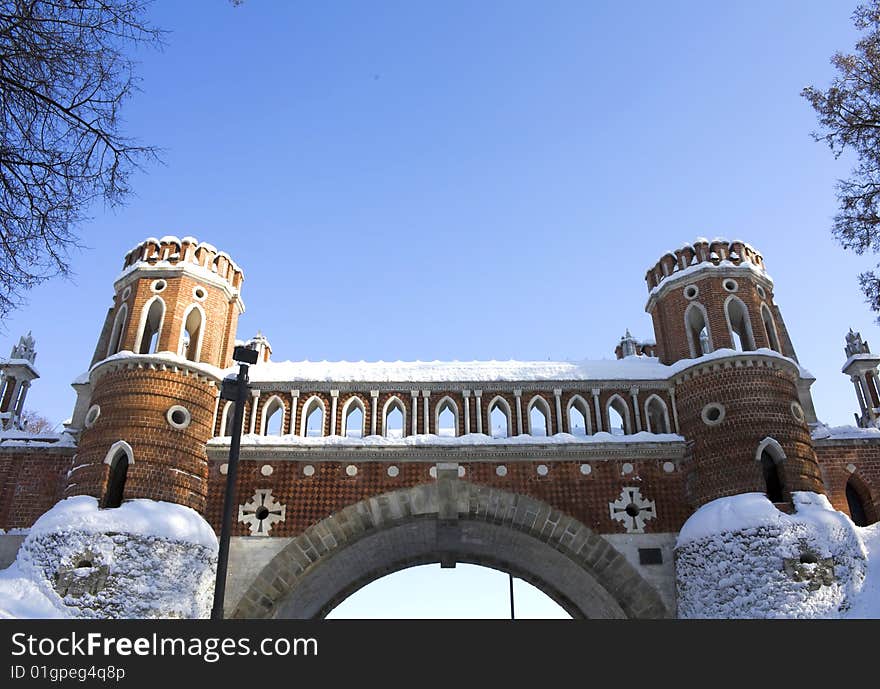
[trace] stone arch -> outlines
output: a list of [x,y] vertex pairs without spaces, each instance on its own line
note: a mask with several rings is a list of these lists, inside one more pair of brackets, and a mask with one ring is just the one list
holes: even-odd
[[[709,326],[708,314],[704,305],[698,302],[692,302],[686,309],[684,313],[684,322],[687,342],[689,348],[690,358],[697,358],[714,350],[712,332]],[[704,346],[701,342],[701,332],[705,329],[706,333],[706,339],[705,348],[709,351],[704,351]]]
[[281,416],[281,431],[280,435],[284,435],[284,429],[286,408],[283,400],[277,394],[273,394],[262,407],[262,413],[259,434],[266,436],[269,422],[273,415],[280,412]]
[[671,433],[672,429],[667,406],[664,400],[660,396],[655,393],[650,395],[645,401],[644,406],[644,416],[647,431],[651,433]]
[[514,436],[513,417],[510,406],[504,397],[500,395],[495,395],[490,401],[486,409],[486,418],[487,422],[486,426],[489,431],[487,435],[494,436],[492,425],[492,411],[497,408],[505,417],[506,421],[506,437]]
[[781,353],[781,349],[779,337],[774,318],[766,304],[761,304],[761,315],[766,335],[769,348],[777,352]]
[[454,418],[454,436],[459,436],[459,424],[460,416],[458,406],[454,399],[450,395],[446,395],[434,406],[434,427],[436,435],[440,435],[440,417],[443,412],[448,409],[452,414]]
[[590,407],[584,398],[580,394],[576,394],[571,397],[566,406],[565,413],[565,419],[568,426],[568,432],[572,434],[571,421],[571,411],[574,407],[583,416],[585,424],[585,434],[588,436],[592,434],[592,428],[590,414]]
[[387,574],[418,564],[464,562],[506,570],[538,587],[576,618],[657,618],[670,616],[659,594],[612,545],[583,524],[534,498],[453,479],[441,480],[375,496],[349,506],[305,530],[261,569],[230,615],[239,618],[321,618],[358,589]]
[[327,425],[327,413],[326,406],[322,398],[317,395],[312,395],[303,405],[301,414],[300,427],[300,436],[307,437],[309,416],[318,408],[321,412],[321,436],[324,436],[324,430]]
[[611,428],[610,410],[613,409],[620,415],[624,422],[624,426],[623,430],[625,435],[630,435],[633,431],[630,411],[629,406],[624,398],[619,394],[615,393],[610,397],[606,403],[605,408],[606,425],[610,434]]
[[[871,489],[865,480],[854,472],[849,476],[844,487],[845,496],[850,517],[857,526],[867,526],[878,521],[878,511],[875,506]],[[861,515],[853,513],[861,510]]]
[[755,454],[755,459],[761,469],[766,493],[771,502],[783,502],[786,490],[785,463],[786,455],[780,443],[770,436],[760,441]]
[[401,435],[406,437],[407,421],[407,412],[406,405],[401,398],[396,395],[393,395],[387,399],[382,408],[381,421],[381,435],[387,437],[388,435],[387,418],[390,413],[395,410],[399,410],[401,414],[402,420]]
[[552,418],[550,406],[546,400],[540,395],[535,395],[528,403],[526,411],[526,421],[528,425],[528,434],[532,435],[536,435],[532,422],[532,411],[537,408],[541,416],[543,416],[546,436],[552,436]]
[[182,321],[178,347],[178,354],[191,361],[197,362],[201,361],[201,352],[204,333],[206,329],[206,315],[204,309],[198,304],[193,303],[185,311]]
[[123,339],[128,313],[128,304],[122,304],[115,317],[111,331],[111,335],[106,354],[108,357],[119,352]]
[[364,437],[366,433],[367,412],[363,400],[357,395],[351,395],[343,405],[341,415],[341,435],[349,438],[349,426],[348,428],[349,417],[355,410],[359,410],[361,414],[360,435],[355,437]]
[[[134,351],[141,354],[151,354],[159,351],[159,341],[162,335],[166,311],[165,301],[158,295],[148,300],[144,305],[141,312],[141,316],[138,328]],[[154,351],[152,351],[151,343],[152,337],[156,338]]]
[[739,338],[742,351],[752,351],[756,348],[749,310],[745,303],[735,295],[730,295],[725,301],[724,308],[731,348],[736,349],[736,338]]

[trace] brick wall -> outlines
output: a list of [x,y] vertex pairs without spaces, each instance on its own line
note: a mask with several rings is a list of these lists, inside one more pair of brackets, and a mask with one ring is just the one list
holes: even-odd
[[30,527],[36,519],[53,506],[62,496],[62,489],[75,454],[75,448],[9,448],[0,449],[0,528],[5,529]]

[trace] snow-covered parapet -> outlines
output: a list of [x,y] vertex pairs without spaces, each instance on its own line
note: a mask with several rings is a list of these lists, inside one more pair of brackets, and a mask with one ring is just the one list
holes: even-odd
[[0,574],[0,617],[106,617],[113,618],[206,617],[209,613],[216,560],[217,539],[209,524],[194,510],[180,505],[148,500],[131,500],[114,509],[100,509],[95,497],[77,496],[62,501],[46,513],[31,527],[14,564]]
[[811,436],[813,440],[872,440],[880,442],[880,429],[873,427],[863,428],[851,425],[845,426],[827,426],[819,422],[811,431]]
[[[601,432],[586,436],[561,433],[550,436],[537,436],[526,434],[507,437],[492,437],[478,432],[459,436],[446,436],[430,434],[420,434],[401,437],[390,437],[375,435],[361,437],[333,436],[266,435],[246,434],[241,437],[241,445],[282,445],[294,447],[386,447],[454,446],[559,445],[592,445],[606,443],[673,443],[685,441],[684,436],[668,433],[658,434],[642,431],[632,434],[616,434]],[[228,445],[231,439],[227,436],[214,438],[208,442],[212,445]]]
[[676,545],[676,572],[678,595],[678,616],[684,618],[832,618],[846,616],[861,594],[867,570],[867,552],[856,526],[843,514],[833,509],[825,496],[809,492],[795,492],[792,497],[796,512],[790,515],[781,512],[760,492],[721,498],[702,506],[682,527]]

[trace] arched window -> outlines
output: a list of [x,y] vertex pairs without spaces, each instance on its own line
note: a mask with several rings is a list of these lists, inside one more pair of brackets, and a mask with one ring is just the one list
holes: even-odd
[[648,432],[655,433],[671,433],[668,411],[665,403],[660,397],[655,394],[650,396],[645,403],[645,417],[648,428]]
[[103,463],[109,464],[109,473],[103,501],[103,508],[116,508],[120,506],[124,497],[124,491],[129,464],[134,462],[131,447],[124,441],[118,441],[112,445]]
[[778,442],[771,438],[767,438],[759,445],[757,458],[760,463],[767,497],[772,503],[784,502],[784,484],[782,470],[782,464],[785,458],[784,452]]
[[202,335],[204,328],[204,315],[202,309],[197,305],[192,305],[186,313],[184,319],[179,350],[180,355],[191,361],[199,361],[202,341]]
[[122,339],[124,329],[127,318],[128,309],[127,304],[123,304],[120,308],[117,313],[112,327],[110,340],[108,345],[107,356],[111,356],[119,351]]
[[845,490],[850,516],[854,524],[861,527],[867,526],[872,523],[871,515],[869,515],[870,506],[870,500],[868,496],[868,492],[865,487],[855,476],[851,476],[847,482]]
[[307,401],[303,407],[301,427],[301,435],[307,437],[320,437],[324,435],[324,429],[325,407],[323,401],[318,396],[313,396]]
[[150,354],[158,352],[158,342],[164,319],[165,309],[165,305],[163,300],[159,296],[155,297],[146,304],[142,313],[140,330],[138,340],[137,353],[142,354]]
[[739,298],[732,296],[725,301],[725,312],[729,330],[734,349],[741,351],[751,351],[755,349],[755,344],[747,307]]
[[221,421],[219,431],[219,436],[231,436],[233,424],[235,403],[231,401],[227,401],[224,406],[221,416]]
[[352,396],[345,404],[342,411],[343,425],[343,435],[346,437],[353,437],[360,438],[364,436],[365,432],[365,410],[362,401],[356,396]]
[[691,358],[699,357],[712,351],[713,347],[711,335],[708,326],[708,322],[705,309],[701,304],[694,302],[689,305],[685,312],[685,327],[689,348]]
[[505,399],[499,396],[491,401],[488,407],[488,414],[490,425],[490,435],[493,437],[510,437],[510,408]]
[[775,351],[781,352],[777,333],[774,320],[770,311],[766,304],[762,304],[761,311],[763,323],[766,333],[768,343],[770,348]]
[[262,435],[282,435],[284,418],[284,404],[278,396],[273,396],[265,404],[263,410],[263,422]]
[[606,406],[606,410],[608,418],[608,424],[609,432],[615,435],[631,434],[631,429],[629,407],[623,398],[619,395],[615,394],[609,400]]
[[435,427],[437,435],[442,436],[453,437],[458,435],[458,409],[456,404],[450,397],[446,396],[438,403],[435,412],[436,416],[435,421]]
[[547,436],[551,435],[550,415],[550,408],[546,400],[539,396],[535,396],[529,403],[527,409],[527,415],[529,426],[528,431],[530,435],[537,436]]
[[569,432],[573,435],[587,436],[591,434],[589,409],[584,399],[576,394],[568,403],[567,413],[569,424]]
[[406,408],[402,401],[395,395],[388,399],[383,407],[382,418],[383,435],[390,438],[401,438],[405,436],[406,413]]

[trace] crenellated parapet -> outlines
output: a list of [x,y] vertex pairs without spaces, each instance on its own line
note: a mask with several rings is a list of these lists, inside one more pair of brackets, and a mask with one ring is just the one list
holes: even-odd
[[125,273],[137,267],[176,266],[186,265],[198,267],[220,279],[225,280],[234,290],[240,290],[243,279],[243,272],[228,254],[205,242],[200,242],[192,237],[179,238],[175,236],[165,236],[160,239],[150,238],[144,240],[126,254],[123,268]]
[[699,238],[692,244],[686,244],[673,252],[665,253],[654,266],[647,271],[645,278],[649,292],[660,286],[662,282],[668,278],[706,266],[718,266],[727,265],[749,267],[769,278],[766,274],[763,257],[754,247],[740,240],[729,241],[722,238],[711,240]]

